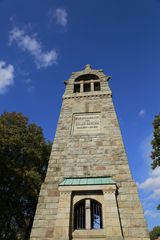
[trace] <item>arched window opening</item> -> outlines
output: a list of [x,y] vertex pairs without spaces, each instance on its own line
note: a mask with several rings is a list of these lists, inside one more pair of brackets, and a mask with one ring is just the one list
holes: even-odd
[[74,87],[74,93],[80,92],[80,84],[75,84]]
[[100,78],[96,75],[94,74],[84,74],[82,75],[81,75],[75,79],[75,82],[80,81],[86,81],[93,80],[97,80]]
[[80,201],[78,204],[75,205],[74,212],[74,229],[85,229],[85,200]]
[[101,85],[100,80],[98,76],[94,74],[83,74],[76,78],[74,82],[74,86],[73,93],[84,92],[96,91],[100,91],[101,89]]
[[98,201],[91,199],[83,199],[76,204],[74,208],[74,230],[87,229],[102,229],[103,226],[102,221],[102,205]]
[[100,203],[94,200],[91,200],[91,228],[94,229],[101,229],[102,227],[102,207]]
[[84,83],[84,92],[88,92],[92,90],[91,89],[90,83],[86,83],[85,85]]
[[100,82],[95,82],[94,85],[94,91],[100,91]]

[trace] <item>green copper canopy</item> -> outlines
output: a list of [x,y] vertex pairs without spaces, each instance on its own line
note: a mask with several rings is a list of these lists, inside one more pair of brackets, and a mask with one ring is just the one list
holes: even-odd
[[115,184],[115,182],[111,179],[113,178],[107,177],[89,177],[83,178],[84,177],[80,178],[66,178],[58,185],[61,186],[71,186],[78,185],[76,186],[81,185],[100,185]]

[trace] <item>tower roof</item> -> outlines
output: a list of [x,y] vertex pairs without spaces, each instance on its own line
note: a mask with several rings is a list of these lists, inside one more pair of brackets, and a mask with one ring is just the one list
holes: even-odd
[[90,74],[90,77],[92,74],[92,78],[94,76],[98,78],[99,79],[101,79],[101,81],[108,81],[110,78],[110,76],[104,74],[103,70],[101,69],[93,69],[90,64],[86,64],[83,70],[75,72],[72,72],[72,74],[68,80],[64,82],[67,84],[70,83],[70,84],[74,83],[74,82],[77,78],[81,76],[85,76]]
[[111,177],[82,177],[80,178],[66,178],[58,185],[61,186],[66,186],[83,185],[103,185],[112,184],[116,184],[112,179]]

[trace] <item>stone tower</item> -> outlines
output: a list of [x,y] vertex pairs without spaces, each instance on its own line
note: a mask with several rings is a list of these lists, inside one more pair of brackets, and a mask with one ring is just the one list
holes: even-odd
[[47,173],[45,181],[41,188],[40,194],[30,239],[35,240],[122,240],[149,240],[147,228],[138,194],[136,185],[131,175],[117,119],[112,100],[112,94],[108,84],[109,77],[104,74],[102,70],[95,70],[91,69],[90,65],[86,65],[85,70],[78,72],[73,72],[68,81],[65,81],[66,89],[63,98],[63,102],[59,120],[51,154]]

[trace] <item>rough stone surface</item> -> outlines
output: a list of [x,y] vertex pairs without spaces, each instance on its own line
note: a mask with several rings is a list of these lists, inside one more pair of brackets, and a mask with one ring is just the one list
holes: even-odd
[[[45,181],[41,188],[40,194],[32,230],[30,240],[64,240],[77,239],[81,240],[96,239],[121,240],[119,239],[134,240],[149,240],[147,228],[138,194],[136,185],[131,175],[125,150],[112,100],[112,95],[108,85],[108,77],[104,74],[102,70],[92,70],[88,64],[84,71],[77,72],[72,74],[66,85],[66,90],[63,96],[63,102],[59,120],[50,158],[48,169]],[[76,195],[74,190],[63,189],[63,191],[58,188],[58,184],[65,178],[70,177],[110,176],[116,183],[116,189],[101,189],[101,196],[97,196],[92,191],[88,189],[88,196],[96,199],[102,203],[104,228],[97,230],[79,230],[73,231],[73,206],[75,201],[85,196],[78,193]],[[94,80],[91,80],[91,92],[82,92],[84,88],[84,81],[80,81],[81,91],[77,93],[73,93],[75,79],[85,74],[94,74],[99,77],[101,89],[100,91],[94,91],[93,86]]]

